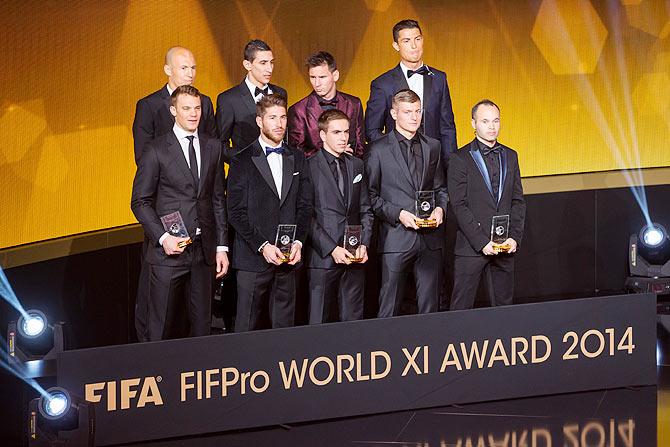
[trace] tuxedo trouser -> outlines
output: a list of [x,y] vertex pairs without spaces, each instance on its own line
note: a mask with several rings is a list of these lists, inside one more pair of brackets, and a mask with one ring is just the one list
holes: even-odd
[[[209,335],[211,322],[211,302],[213,294],[213,281],[215,273],[215,266],[205,264],[200,237],[198,237],[185,249],[191,251],[192,263],[181,266],[168,266],[148,264],[150,282],[147,335],[149,341],[167,339],[180,335],[181,321],[184,317],[182,312],[186,300],[187,317],[190,324],[189,337]],[[184,256],[186,253],[176,256]]]
[[408,275],[411,270],[415,279],[418,310],[420,314],[438,311],[440,292],[441,294],[443,267],[443,251],[441,247],[434,250],[428,247],[422,235],[418,235],[412,248],[406,252],[398,253],[381,253],[382,285],[380,292],[378,317],[382,318],[399,315],[400,308]]
[[143,342],[148,341],[147,331],[149,306],[150,278],[150,271],[149,264],[144,261],[144,256],[148,249],[149,243],[145,237],[142,248],[142,261],[138,284],[135,307],[135,327],[137,336],[139,342]]
[[312,268],[307,269],[309,280],[309,323],[314,324],[330,322],[359,320],[363,318],[364,303],[365,265],[343,265],[328,269]]
[[237,309],[235,325],[235,332],[243,332],[253,330],[262,329],[261,325],[263,313],[269,311],[271,328],[290,327],[294,326],[296,293],[296,270],[292,266],[284,265],[282,266],[272,266],[262,272],[257,272],[238,270],[236,275],[237,283]]
[[454,287],[451,300],[450,310],[457,310],[472,309],[482,273],[484,273],[485,287],[492,306],[508,305],[512,304],[514,288],[514,255],[500,254],[489,256],[482,255],[474,256],[455,256],[454,271]]

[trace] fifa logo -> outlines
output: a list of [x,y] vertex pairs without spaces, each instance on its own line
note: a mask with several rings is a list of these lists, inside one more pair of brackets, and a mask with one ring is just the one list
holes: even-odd
[[151,377],[125,379],[118,381],[111,381],[85,384],[85,400],[94,403],[101,402],[104,396],[106,400],[107,411],[125,410],[132,408],[142,408],[149,404],[157,405],[163,405],[163,400],[158,385],[162,380],[161,376]]

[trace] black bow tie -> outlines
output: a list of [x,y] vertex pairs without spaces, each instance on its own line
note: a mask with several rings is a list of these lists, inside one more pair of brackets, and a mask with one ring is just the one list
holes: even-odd
[[486,156],[491,153],[495,154],[499,154],[501,149],[501,146],[499,145],[495,145],[495,146],[491,148],[489,147],[488,146],[482,149],[481,150],[482,155],[485,156]]
[[261,89],[257,87],[255,89],[254,93],[254,97],[256,97],[261,94],[264,96],[266,96],[268,95],[268,91],[269,89],[267,85],[265,88]]
[[333,98],[329,100],[328,100],[321,98],[319,100],[319,105],[323,107],[335,107],[337,106],[337,102],[336,97]]
[[425,75],[432,74],[432,73],[428,68],[428,67],[424,65],[419,68],[416,70],[411,70],[410,68],[407,72],[407,78],[409,79],[412,75],[417,74],[424,76]]
[[265,148],[265,152],[266,156],[268,156],[273,153],[278,153],[276,154],[282,155],[285,149],[284,149],[283,145],[281,146],[276,148],[268,147]]

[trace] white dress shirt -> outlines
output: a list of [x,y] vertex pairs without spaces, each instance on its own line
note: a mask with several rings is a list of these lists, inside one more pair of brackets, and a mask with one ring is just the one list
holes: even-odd
[[[255,89],[258,87],[252,83],[248,78],[248,77],[249,76],[245,77],[245,82],[247,86],[250,91],[252,97],[257,104],[258,102],[263,95],[261,93],[257,95],[255,95]],[[269,85],[265,85],[263,88],[267,87],[268,91],[268,94],[272,94],[274,92],[270,89]]]
[[[272,153],[266,157],[269,164],[276,188],[279,197],[281,198],[282,185],[283,177],[283,158],[281,154],[276,153]],[[279,146],[275,146],[266,142],[261,136],[257,139],[259,143],[264,152],[266,147],[276,148],[281,146],[281,143]]]
[[400,66],[403,73],[410,89],[416,93],[419,97],[423,108],[424,100],[423,101],[424,81],[424,76],[417,74],[413,74],[411,78],[408,78],[407,75],[409,68],[400,61]]

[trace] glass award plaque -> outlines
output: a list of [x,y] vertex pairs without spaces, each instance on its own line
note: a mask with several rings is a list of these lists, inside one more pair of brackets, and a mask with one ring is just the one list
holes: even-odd
[[508,244],[503,243],[508,239],[509,235],[510,216],[507,215],[492,216],[491,233],[491,240],[497,253],[504,252],[508,252],[512,247]]
[[361,243],[362,225],[346,225],[345,228],[343,247],[352,255],[351,262],[355,263],[359,263],[364,259],[357,256],[357,250]]
[[430,218],[430,217],[435,207],[435,193],[432,191],[416,191],[415,209],[416,223],[420,228],[433,228],[437,227],[437,220]]
[[185,241],[182,241],[177,244],[179,248],[183,248],[192,243],[192,241],[189,235],[185,224],[181,215],[179,211],[177,211],[166,215],[159,218],[160,219],[166,232],[171,235],[176,237],[183,238],[189,238]]
[[295,237],[297,225],[293,224],[280,224],[277,228],[276,238],[275,242],[275,246],[280,250],[283,256],[282,262],[288,262],[290,259],[290,254],[293,242],[295,241]]

